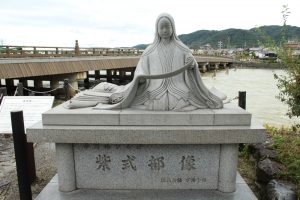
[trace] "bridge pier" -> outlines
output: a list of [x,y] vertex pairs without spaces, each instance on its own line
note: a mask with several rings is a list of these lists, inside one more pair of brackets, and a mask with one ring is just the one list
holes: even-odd
[[133,79],[135,72],[135,68],[132,68],[131,73],[131,79]]
[[[36,78],[34,80],[34,86],[33,91],[38,91],[42,92],[43,90],[43,82],[42,81],[44,80]],[[40,94],[36,93],[33,95],[38,96],[42,94]]]
[[88,71],[84,73],[86,73],[86,78],[84,80],[84,85],[85,89],[89,89],[90,88],[90,84],[89,79]]
[[5,85],[7,89],[7,93],[10,97],[10,95],[14,95],[15,89],[16,91],[16,86],[14,86],[14,79],[5,79]]
[[34,88],[37,89],[43,88],[43,84],[41,79],[35,79],[34,82]]
[[51,89],[58,87],[59,83],[58,85],[59,81],[64,81],[62,80],[68,79],[69,81],[70,86],[71,84],[70,93],[71,97],[72,97],[78,92],[75,90],[78,90],[78,80],[83,80],[87,79],[87,73],[85,72],[76,72],[78,73],[62,74],[53,76],[52,80],[53,84],[57,84],[56,87],[51,87]]
[[219,64],[215,64],[215,70],[218,70],[219,68]]
[[[98,70],[93,71],[95,73],[88,73],[87,76],[89,78],[95,78],[95,81],[99,82],[99,80],[101,80],[100,82],[104,81],[116,84],[125,84],[132,80],[134,75],[135,67],[130,67],[128,68],[118,68],[114,69]],[[84,79],[85,87],[87,89],[89,81],[89,79]],[[103,73],[104,70],[107,73]],[[97,71],[98,71],[100,72],[98,73]]]
[[95,70],[95,75],[94,76],[95,80],[100,80],[100,70]]
[[119,72],[119,83],[122,84],[125,82],[126,76],[126,71],[124,69],[120,69]]
[[220,68],[226,69],[225,68],[227,67],[227,63],[220,63]]
[[[23,78],[21,78],[20,77],[19,82],[22,83],[23,87],[28,87],[27,79]],[[27,90],[23,90],[23,94],[24,96],[28,96],[28,91]]]
[[107,74],[106,72],[107,82],[111,83],[112,81],[112,70],[110,69],[108,69],[106,70]]
[[202,67],[202,69],[201,69],[203,73],[207,72],[207,69],[206,64],[203,64]]
[[209,62],[208,63],[207,61],[206,66],[207,71],[213,70],[212,69],[212,68]]
[[[51,90],[60,86],[60,82],[59,84],[60,81],[52,78],[50,81],[50,86]],[[56,90],[50,93],[52,94],[50,95],[54,96],[58,96],[59,92],[60,91]]]

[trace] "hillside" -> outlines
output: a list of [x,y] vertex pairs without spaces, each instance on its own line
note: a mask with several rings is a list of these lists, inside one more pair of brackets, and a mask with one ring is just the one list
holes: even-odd
[[[219,31],[213,30],[200,30],[187,34],[178,35],[181,41],[191,48],[198,48],[205,45],[209,43],[213,48],[218,48],[218,42],[221,41],[223,45],[223,48],[230,48],[237,47],[235,48],[244,47],[258,47],[258,41],[262,41],[263,39],[261,32],[265,33],[271,37],[276,43],[279,43],[282,36],[282,26],[272,26],[265,26],[259,27],[260,31],[258,31],[256,27],[249,30],[237,29],[228,29]],[[300,40],[300,27],[291,26],[287,26],[287,38],[293,40]],[[147,45],[145,44],[140,44],[133,47],[144,49]]]

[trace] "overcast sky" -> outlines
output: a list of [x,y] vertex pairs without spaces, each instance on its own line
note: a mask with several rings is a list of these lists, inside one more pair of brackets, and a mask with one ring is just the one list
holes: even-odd
[[249,29],[257,26],[266,25],[281,25],[283,22],[281,13],[283,5],[288,4],[291,12],[287,24],[300,27],[300,0],[146,0],[148,1],[140,0],[0,0],[0,44],[13,45],[65,46],[74,46],[76,38],[79,40],[79,45],[83,47],[113,47],[132,46],[142,43],[151,43],[154,35],[154,26],[156,18],[161,12],[166,12],[172,15],[175,19],[177,34],[184,34],[203,29],[210,30],[221,30],[231,28]]

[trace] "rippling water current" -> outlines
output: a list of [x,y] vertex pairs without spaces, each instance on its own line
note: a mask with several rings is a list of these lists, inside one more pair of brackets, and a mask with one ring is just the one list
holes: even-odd
[[[274,78],[274,73],[279,75],[286,73],[282,70],[256,69],[231,69],[228,71],[224,70],[217,72],[214,78],[212,73],[208,73],[202,74],[203,80],[208,88],[214,87],[226,94],[228,98],[233,98],[238,96],[238,91],[247,91],[246,109],[252,113],[253,120],[262,124],[266,123],[274,125],[291,125],[296,122],[296,123],[300,123],[300,118],[291,119],[285,114],[289,108],[278,99],[276,97],[279,93],[277,86],[276,87],[277,82]],[[238,104],[237,99],[231,102]]]

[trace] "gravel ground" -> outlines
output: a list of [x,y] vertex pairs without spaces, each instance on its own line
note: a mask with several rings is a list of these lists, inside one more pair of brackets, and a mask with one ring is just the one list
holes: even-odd
[[[0,135],[0,200],[15,200],[19,199],[16,170],[15,163],[13,141],[12,136],[8,135]],[[53,144],[44,143],[42,144],[34,144],[35,159],[37,178],[31,187],[33,195],[33,200],[45,186],[56,173],[55,153],[55,149]]]

